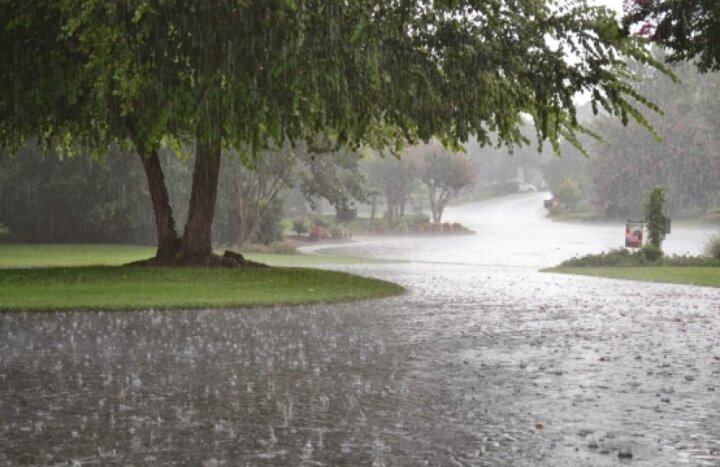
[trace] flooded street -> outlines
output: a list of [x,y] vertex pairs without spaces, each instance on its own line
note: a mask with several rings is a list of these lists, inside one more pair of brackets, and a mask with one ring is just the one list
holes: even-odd
[[[623,240],[623,225],[559,224],[543,218],[541,193],[485,201],[448,210],[446,221],[459,221],[478,232],[473,236],[366,240],[321,251],[404,260],[408,262],[346,265],[335,268],[398,282],[409,290],[405,295],[381,300],[331,305],[236,310],[28,313],[0,314],[0,464],[5,465],[557,465],[720,465],[720,290],[683,285],[653,284],[537,272],[569,257],[619,246]],[[675,227],[664,246],[667,253],[698,253],[712,229]]]

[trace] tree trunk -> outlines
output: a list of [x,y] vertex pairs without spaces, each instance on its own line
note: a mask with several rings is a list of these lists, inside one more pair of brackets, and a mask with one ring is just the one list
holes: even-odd
[[235,206],[238,219],[238,233],[236,243],[237,248],[240,246],[246,241],[248,236],[247,215],[247,207],[245,201],[245,197],[242,188],[243,181],[240,176],[239,171],[240,170],[236,164],[234,177],[236,193],[236,201]]
[[219,175],[221,151],[220,138],[209,137],[205,140],[198,139],[196,143],[196,153],[192,189],[187,221],[180,248],[181,262],[190,264],[207,262],[212,254],[212,225],[216,201]]
[[432,218],[434,223],[439,223],[441,214],[438,213],[438,206],[436,198],[435,187],[431,185],[428,185],[428,189],[430,208],[431,208]]
[[388,202],[387,205],[388,218],[387,219],[388,225],[391,226],[394,224],[395,212],[395,207],[394,203]]
[[244,207],[244,204],[242,200],[237,200],[236,203],[237,203],[236,210],[238,218],[238,232],[236,240],[236,247],[240,248],[239,247],[245,243],[248,239],[248,233],[247,218]]
[[167,260],[175,258],[179,250],[179,241],[178,239],[171,207],[162,169],[158,155],[157,150],[152,150],[147,158],[140,153],[147,180],[154,213],[158,243],[156,254],[156,259],[161,260]]

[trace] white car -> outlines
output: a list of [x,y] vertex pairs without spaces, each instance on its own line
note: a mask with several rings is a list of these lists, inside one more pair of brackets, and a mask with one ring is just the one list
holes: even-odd
[[518,192],[521,193],[537,192],[537,188],[533,185],[525,182],[518,182]]

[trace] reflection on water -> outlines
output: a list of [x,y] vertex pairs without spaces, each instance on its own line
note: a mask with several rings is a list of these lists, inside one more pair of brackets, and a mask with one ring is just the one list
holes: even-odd
[[[0,464],[80,465],[149,464],[230,465],[509,465],[615,465],[620,451],[632,453],[635,465],[720,465],[720,292],[711,288],[639,283],[539,273],[537,267],[552,265],[569,255],[599,250],[622,243],[622,226],[573,226],[551,223],[536,215],[537,194],[453,209],[448,215],[478,230],[478,236],[384,241],[342,246],[343,253],[414,259],[424,262],[339,266],[335,267],[396,281],[409,288],[407,295],[384,300],[334,305],[239,310],[33,313],[7,313],[0,316]],[[705,232],[677,229],[668,239],[667,248],[690,249]]]

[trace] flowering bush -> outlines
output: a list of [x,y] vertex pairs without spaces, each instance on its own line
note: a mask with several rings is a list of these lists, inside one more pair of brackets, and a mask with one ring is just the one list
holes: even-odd
[[316,240],[331,238],[331,234],[327,229],[313,225],[310,229],[309,238],[313,241],[318,241]]

